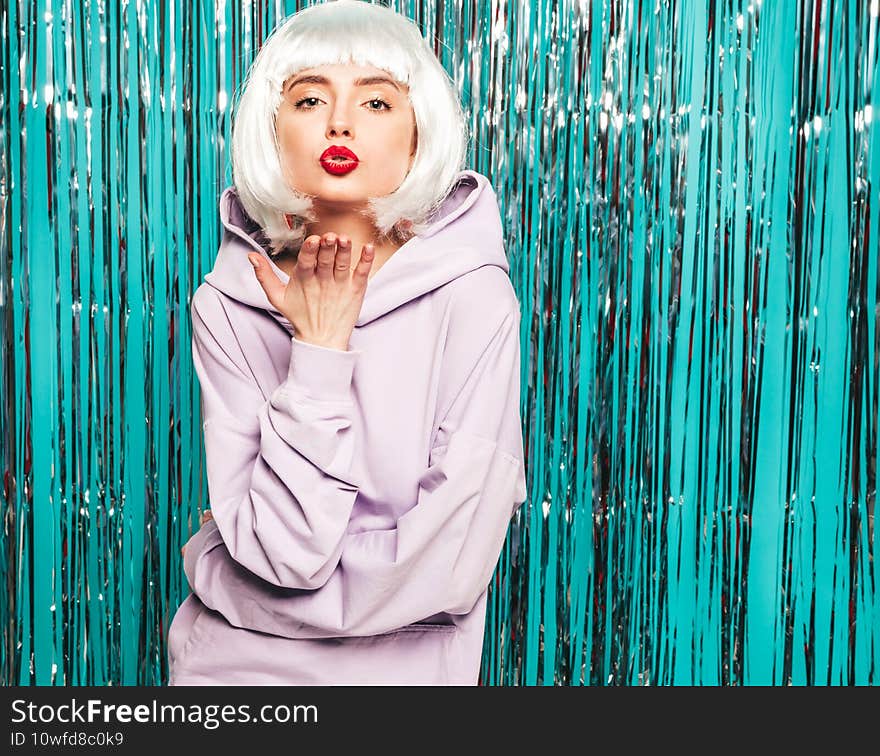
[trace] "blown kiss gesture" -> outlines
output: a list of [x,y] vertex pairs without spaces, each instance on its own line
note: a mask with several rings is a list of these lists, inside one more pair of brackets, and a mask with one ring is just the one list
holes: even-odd
[[257,254],[250,254],[248,258],[254,267],[256,276],[272,306],[288,319],[294,328],[294,335],[298,340],[319,346],[347,351],[351,334],[360,312],[374,256],[373,244],[364,244],[357,265],[351,268],[351,241],[345,236],[327,232],[323,236],[311,235],[304,240],[297,257],[297,264],[286,286],[272,270],[268,262]]

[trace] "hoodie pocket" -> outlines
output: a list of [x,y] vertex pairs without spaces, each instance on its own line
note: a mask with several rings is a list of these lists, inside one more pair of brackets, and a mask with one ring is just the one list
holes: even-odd
[[231,625],[217,612],[206,608],[196,599],[183,616],[188,619],[175,626],[169,643],[174,660],[170,668],[169,685],[446,685],[467,675],[459,647],[458,626],[444,623],[415,623],[379,635],[335,637],[316,639],[293,639],[248,630]]

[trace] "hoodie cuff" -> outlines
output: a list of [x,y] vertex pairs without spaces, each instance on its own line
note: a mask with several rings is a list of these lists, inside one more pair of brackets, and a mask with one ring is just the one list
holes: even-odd
[[292,346],[288,374],[288,381],[291,387],[298,389],[317,400],[351,400],[351,386],[354,367],[362,351],[358,350],[344,351],[320,346],[301,341],[292,336]]
[[190,586],[193,591],[195,590],[196,572],[196,564],[198,559],[207,548],[214,548],[223,542],[215,521],[211,519],[199,528],[188,541],[184,553],[184,571]]

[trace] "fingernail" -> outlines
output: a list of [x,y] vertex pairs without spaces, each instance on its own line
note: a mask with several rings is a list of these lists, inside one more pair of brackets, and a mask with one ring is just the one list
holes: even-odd
[[249,255],[248,258],[250,262],[255,269],[257,268],[259,264],[258,260],[254,257]]

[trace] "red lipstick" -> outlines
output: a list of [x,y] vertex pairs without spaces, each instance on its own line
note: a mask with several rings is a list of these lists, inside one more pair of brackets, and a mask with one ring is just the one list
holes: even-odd
[[342,175],[348,173],[356,168],[359,162],[357,156],[349,149],[343,146],[331,145],[321,155],[319,160],[323,168],[328,172],[335,175]]

